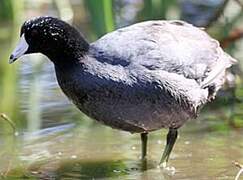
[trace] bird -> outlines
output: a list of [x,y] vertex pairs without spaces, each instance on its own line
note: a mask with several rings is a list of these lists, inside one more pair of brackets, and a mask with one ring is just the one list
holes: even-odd
[[217,40],[213,39],[202,29],[180,20],[153,20],[141,22],[118,29],[103,36],[90,44],[75,27],[55,17],[47,16],[33,18],[24,22],[21,28],[19,42],[10,57],[9,63],[12,63],[25,54],[42,53],[53,63],[58,83],[63,92],[73,103],[77,108],[91,118],[112,128],[133,133],[139,133],[141,137],[141,158],[146,160],[148,133],[164,128],[168,130],[165,148],[159,165],[166,165],[178,135],[178,130],[187,120],[197,118],[203,106],[214,99],[218,91],[224,84],[226,70],[238,61],[222,50]]

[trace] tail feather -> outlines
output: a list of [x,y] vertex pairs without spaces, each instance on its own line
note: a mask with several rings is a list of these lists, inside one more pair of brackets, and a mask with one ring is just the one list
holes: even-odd
[[216,85],[216,87],[219,86],[219,88],[223,85],[224,81],[225,78],[224,78],[226,70],[226,69],[230,67],[238,61],[236,60],[226,53],[221,50],[222,52],[222,54],[218,60],[213,66],[211,72],[209,72],[208,76],[200,83],[201,88],[205,88],[209,86]]

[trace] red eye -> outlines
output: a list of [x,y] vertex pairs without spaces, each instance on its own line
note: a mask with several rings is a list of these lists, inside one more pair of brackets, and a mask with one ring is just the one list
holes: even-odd
[[31,32],[31,36],[37,36],[38,35],[38,31],[35,29],[34,28]]

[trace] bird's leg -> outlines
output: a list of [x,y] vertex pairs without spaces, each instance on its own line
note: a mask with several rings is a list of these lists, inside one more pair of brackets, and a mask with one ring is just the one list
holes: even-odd
[[148,133],[144,132],[145,133],[141,133],[142,148],[142,156],[141,156],[143,161],[144,160],[146,159],[147,149],[147,141],[148,135],[147,137]]
[[160,164],[161,165],[166,166],[166,162],[167,163],[171,152],[176,141],[178,133],[177,129],[170,128],[168,133],[167,135],[167,139],[166,146],[161,159]]

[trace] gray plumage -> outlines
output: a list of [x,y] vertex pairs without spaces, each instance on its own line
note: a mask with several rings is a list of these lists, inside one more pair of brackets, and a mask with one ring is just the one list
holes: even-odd
[[72,68],[70,72],[63,72],[57,64],[56,68],[57,78],[61,87],[66,95],[76,104],[79,109],[94,119],[114,128],[132,132],[146,132],[156,130],[162,128],[178,128],[184,124],[188,119],[196,117],[199,109],[207,102],[215,97],[216,92],[223,84],[225,71],[235,60],[228,55],[219,47],[219,43],[207,35],[207,33],[200,29],[181,21],[148,21],[120,29],[106,35],[89,46],[89,50],[84,54],[84,58],[80,59],[80,64]]

